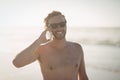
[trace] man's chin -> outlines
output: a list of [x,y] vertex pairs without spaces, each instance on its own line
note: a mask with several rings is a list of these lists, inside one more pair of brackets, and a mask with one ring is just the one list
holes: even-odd
[[58,40],[66,39],[65,38],[65,34],[53,34],[54,38]]

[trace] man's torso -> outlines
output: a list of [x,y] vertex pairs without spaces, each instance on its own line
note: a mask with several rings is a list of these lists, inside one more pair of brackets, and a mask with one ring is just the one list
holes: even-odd
[[43,76],[45,80],[77,80],[78,71],[80,63],[81,56],[80,54],[80,50],[77,50],[81,48],[77,48],[78,44],[77,46],[73,43],[68,43],[68,45],[62,49],[59,49],[51,47],[47,47],[46,50],[41,51],[44,53],[40,53],[40,56],[38,60],[39,60],[41,67],[41,71],[42,69]]

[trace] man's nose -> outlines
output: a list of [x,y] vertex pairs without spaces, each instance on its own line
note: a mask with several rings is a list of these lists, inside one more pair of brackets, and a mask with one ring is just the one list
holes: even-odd
[[57,25],[57,29],[62,29],[61,25]]
[[61,26],[59,25],[56,26],[59,28],[61,28]]

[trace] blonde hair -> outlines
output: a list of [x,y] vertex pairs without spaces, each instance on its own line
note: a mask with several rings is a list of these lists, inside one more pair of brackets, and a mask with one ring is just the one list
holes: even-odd
[[48,15],[44,20],[46,28],[48,25],[48,20],[53,17],[55,16],[62,15],[65,19],[65,17],[61,12],[57,11],[52,11],[52,12],[48,14]]

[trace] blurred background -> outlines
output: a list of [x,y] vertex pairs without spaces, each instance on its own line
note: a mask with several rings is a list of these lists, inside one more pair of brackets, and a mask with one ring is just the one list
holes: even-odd
[[17,54],[21,51],[27,47],[39,37],[41,33],[44,29],[44,23],[43,21],[47,14],[54,10],[57,10],[62,12],[65,16],[67,20],[67,34],[66,36],[67,40],[77,42],[83,46],[87,75],[88,73],[89,80],[120,80],[120,1],[118,0],[0,0],[0,66],[0,71],[1,77],[0,75],[0,80],[34,80],[42,80],[42,75],[40,71],[40,67],[37,61],[31,64],[24,67],[18,69],[13,66],[12,61]]

